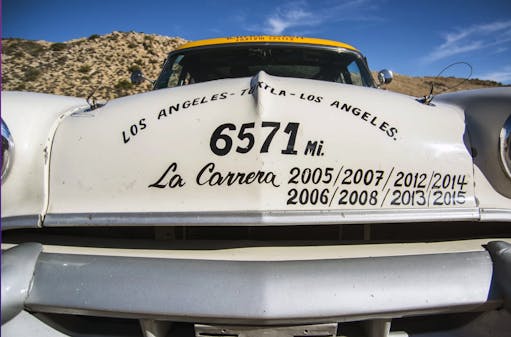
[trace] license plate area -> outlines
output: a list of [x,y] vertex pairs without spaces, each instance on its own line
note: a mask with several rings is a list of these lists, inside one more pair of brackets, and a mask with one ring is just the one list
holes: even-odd
[[209,325],[195,324],[195,337],[202,337],[276,337],[333,337],[337,335],[337,323],[329,323],[327,324],[291,326],[267,326],[263,327],[251,326],[227,326]]

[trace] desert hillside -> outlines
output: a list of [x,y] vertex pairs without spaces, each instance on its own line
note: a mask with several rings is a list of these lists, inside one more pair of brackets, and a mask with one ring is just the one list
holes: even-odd
[[[447,77],[412,77],[398,74],[394,74],[394,80],[385,87],[389,90],[406,94],[418,97],[422,97],[430,93],[432,83],[434,83],[434,94],[464,90],[466,90],[502,86],[501,83],[486,80],[474,79],[465,80],[461,78]],[[372,76],[376,76],[375,72]]]
[[[130,70],[138,67],[143,70],[145,76],[150,79],[155,79],[168,52],[187,41],[178,37],[170,37],[132,32],[114,32],[102,36],[94,34],[88,37],[59,43],[18,39],[2,39],[2,90],[14,90],[31,91],[85,97],[97,88],[96,97],[100,99],[108,99],[149,90],[151,86],[149,82],[136,87],[132,86],[129,80]],[[436,91],[442,91],[460,83],[460,79],[427,77],[423,78],[396,75],[394,80],[386,89],[416,96],[423,96],[428,93],[432,81],[435,81]],[[495,82],[472,79],[450,90],[458,90],[488,87],[502,85]]]
[[136,67],[142,69],[146,78],[155,79],[168,52],[187,41],[177,37],[169,37],[131,32],[114,32],[103,36],[95,35],[62,43],[16,39],[2,39],[2,84],[3,90],[16,90],[31,91],[85,97],[97,88],[95,96],[101,99],[109,99],[151,89],[151,84],[147,82],[135,87],[130,84],[130,70]]

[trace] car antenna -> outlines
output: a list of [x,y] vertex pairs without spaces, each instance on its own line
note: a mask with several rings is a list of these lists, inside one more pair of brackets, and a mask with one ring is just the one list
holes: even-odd
[[469,68],[470,72],[469,72],[468,76],[464,77],[460,82],[450,87],[445,88],[444,90],[438,93],[439,94],[451,89],[453,89],[459,86],[465,82],[472,76],[473,70],[472,66],[469,63],[461,61],[460,62],[456,62],[451,64],[447,66],[439,72],[437,76],[432,80],[431,84],[431,88],[429,94],[423,97],[420,101],[421,102],[427,105],[429,105],[433,99],[434,97],[433,93],[434,91],[434,86],[435,80],[441,76],[445,71],[452,67],[456,65],[465,65]]
[[101,87],[97,86],[91,93],[91,94],[87,96],[86,101],[89,106],[90,111],[94,110],[102,106],[102,104],[98,104],[96,99],[94,96],[95,92]]

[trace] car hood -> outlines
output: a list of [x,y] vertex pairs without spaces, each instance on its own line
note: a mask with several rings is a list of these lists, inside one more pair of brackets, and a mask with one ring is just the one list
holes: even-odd
[[115,100],[94,111],[76,113],[65,119],[58,127],[52,147],[49,183],[48,214],[63,217],[75,215],[86,221],[93,219],[107,223],[121,214],[133,214],[132,222],[152,221],[150,215],[166,214],[162,222],[172,222],[167,215],[185,223],[242,223],[240,216],[251,215],[249,223],[280,223],[294,220],[273,221],[272,215],[317,214],[320,222],[355,222],[370,218],[396,220],[397,210],[410,210],[414,219],[435,219],[460,210],[468,218],[472,217],[475,205],[472,160],[465,143],[465,126],[463,110],[445,104],[425,105],[410,97],[382,90],[310,80],[275,77],[262,72],[251,78],[220,80],[151,92]]

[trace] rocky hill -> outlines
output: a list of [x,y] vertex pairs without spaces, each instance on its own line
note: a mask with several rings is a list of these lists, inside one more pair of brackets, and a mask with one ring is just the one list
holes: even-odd
[[141,68],[147,78],[155,79],[168,52],[187,41],[177,37],[169,37],[131,32],[114,32],[103,36],[95,35],[62,43],[16,39],[2,39],[2,84],[3,90],[16,90],[40,92],[82,97],[88,96],[93,90],[97,89],[95,96],[102,99],[109,99],[151,89],[151,84],[147,82],[139,86],[133,87],[130,82],[130,70],[136,67]]
[[413,96],[420,97],[427,95],[431,89],[431,84],[434,84],[434,94],[464,90],[466,90],[502,86],[502,84],[497,82],[477,79],[471,79],[465,80],[461,78],[447,77],[411,77],[399,74],[395,74],[394,79],[390,84],[386,86],[386,89],[393,91],[402,93]]
[[[95,96],[103,100],[150,90],[151,86],[148,82],[136,87],[132,86],[129,80],[131,69],[141,68],[147,78],[155,79],[159,73],[163,61],[168,53],[187,41],[178,37],[170,37],[132,32],[115,32],[101,36],[95,34],[88,37],[59,43],[18,39],[2,39],[2,90],[14,90],[31,91],[85,97],[97,88]],[[386,89],[416,96],[425,96],[434,80],[436,92],[450,88],[461,82],[458,78],[421,78],[396,75],[394,80]],[[472,79],[450,90],[458,90],[498,86],[502,84],[494,82]]]

